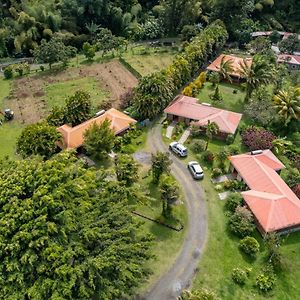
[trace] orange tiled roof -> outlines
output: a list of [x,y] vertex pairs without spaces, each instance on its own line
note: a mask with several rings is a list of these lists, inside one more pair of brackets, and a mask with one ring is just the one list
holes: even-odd
[[297,65],[300,65],[300,56],[298,55],[283,54],[279,54],[281,55],[278,55],[277,61],[280,62],[284,62]]
[[264,232],[270,232],[285,229],[296,225],[300,225],[300,201],[298,198],[287,185],[276,171],[284,168],[284,166],[270,150],[265,150],[260,154],[253,155],[249,154],[243,154],[229,157],[232,164],[239,174],[247,184],[250,190],[242,193],[243,198],[254,215]]
[[[229,73],[229,75],[239,77],[241,76],[241,71],[240,67],[243,62],[244,58],[239,57],[232,55],[226,55],[222,54],[214,60],[207,68],[207,70],[212,71],[219,72],[220,70],[220,68],[221,62],[224,56],[224,61],[231,61],[232,63],[233,72]],[[249,67],[252,63],[252,58],[246,58],[246,63],[249,64]]]
[[60,148],[67,149],[74,149],[79,147],[83,145],[84,139],[84,133],[91,125],[95,123],[99,125],[105,120],[109,120],[111,122],[110,127],[114,131],[116,135],[121,133],[130,127],[131,124],[135,124],[137,121],[133,119],[127,115],[113,108],[111,108],[103,114],[87,121],[74,127],[71,127],[65,124],[58,128],[57,127],[57,131],[61,133],[63,138],[63,142]]
[[234,134],[237,128],[242,117],[242,114],[237,113],[217,108],[203,104],[198,103],[198,99],[191,97],[181,95],[176,97],[172,103],[164,110],[165,113],[183,117],[195,120],[194,124],[201,126],[207,125],[208,121],[215,122],[219,127],[220,131],[225,133]]

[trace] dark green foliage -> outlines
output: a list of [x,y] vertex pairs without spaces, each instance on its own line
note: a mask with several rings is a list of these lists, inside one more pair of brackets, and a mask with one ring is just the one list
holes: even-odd
[[281,175],[283,179],[286,182],[290,188],[293,188],[296,184],[300,183],[300,171],[296,168],[289,168],[282,170],[282,171]]
[[198,24],[196,25],[187,25],[183,26],[183,27],[181,31],[181,39],[184,41],[191,41],[192,38],[199,34],[202,29]]
[[54,63],[59,62],[63,62],[65,65],[68,61],[68,60],[76,54],[76,49],[73,47],[69,46],[65,46],[61,39],[56,37],[53,37],[48,43],[46,40],[42,40],[41,45],[34,50],[34,56],[36,60],[37,61],[43,63],[48,63],[50,68],[51,68]]
[[13,78],[14,75],[12,66],[9,66],[5,68],[3,72],[5,79],[9,79]]
[[270,41],[275,44],[276,44],[281,40],[281,36],[278,31],[274,30],[276,31],[272,31],[272,32],[269,36]]
[[255,238],[247,236],[240,241],[239,246],[242,251],[252,257],[256,257],[256,255],[259,251],[260,250],[260,246],[258,242]]
[[248,276],[246,271],[240,268],[236,268],[234,269],[233,269],[231,274],[232,280],[236,283],[240,285],[244,285],[246,282]]
[[243,203],[243,199],[240,193],[232,193],[226,198],[225,209],[233,213],[235,212],[236,208],[242,205]]
[[215,178],[221,175],[222,175],[223,172],[222,171],[220,168],[213,168],[212,171],[212,175],[211,173],[212,178]]
[[172,177],[167,174],[163,174],[160,179],[160,183],[159,184],[161,196],[163,210],[162,208],[162,215],[167,218],[170,218],[172,215],[172,206],[179,198],[179,188],[177,183]]
[[255,226],[253,222],[253,216],[251,212],[246,208],[244,207],[238,206],[235,211],[233,215],[229,218],[229,227],[230,231],[240,237],[244,237],[251,234],[254,230]]
[[217,101],[216,102],[224,100],[223,99],[223,98],[221,94],[219,89],[219,85],[216,85],[214,92],[210,95],[210,99],[213,101]]
[[126,196],[130,192],[118,183],[105,180],[106,175],[102,171],[86,170],[73,154],[65,152],[44,163],[37,159],[18,161],[2,161],[0,171],[0,217],[1,221],[0,234],[0,280],[1,284],[0,299],[121,299],[131,294],[148,273],[145,264],[150,255],[149,250],[150,243],[149,238],[136,232],[138,225],[131,215]]
[[214,160],[215,156],[214,156],[213,152],[209,151],[210,150],[205,150],[202,154],[201,156],[204,161],[209,164],[212,164]]
[[282,40],[279,44],[279,50],[284,53],[293,54],[293,52],[300,50],[300,42],[298,38],[298,34],[294,34],[287,37],[287,38]]
[[267,248],[268,252],[268,259],[269,263],[273,266],[274,270],[279,271],[281,271],[285,269],[286,265],[285,259],[282,253],[280,243],[280,236],[275,233],[269,233],[265,238],[265,244]]
[[126,186],[132,186],[138,179],[138,165],[130,155],[124,154],[120,154],[115,157],[115,170],[118,181],[123,182],[124,182]]
[[110,127],[110,120],[104,120],[101,125],[96,124],[95,122],[85,131],[84,136],[84,146],[88,154],[96,159],[100,160],[106,157],[111,151],[114,145],[115,137],[114,133]]
[[46,159],[52,156],[56,151],[57,146],[56,144],[61,138],[60,134],[57,132],[55,127],[51,126],[46,123],[38,123],[26,126],[23,130],[17,141],[17,152],[23,157],[27,157],[33,155],[39,155]]
[[226,144],[230,145],[231,144],[234,142],[235,136],[233,134],[229,134],[226,138]]
[[217,85],[220,81],[220,76],[218,72],[211,72],[210,74],[209,72],[209,77],[208,77],[210,82],[211,82],[213,86]]
[[168,174],[170,171],[170,167],[172,163],[172,161],[169,156],[169,153],[165,152],[157,152],[156,154],[152,154],[152,175],[153,181],[154,183],[158,183],[162,174],[164,173]]
[[60,107],[54,106],[56,107],[53,107],[50,114],[48,115],[47,120],[48,124],[52,125],[53,126],[59,126],[63,125],[66,121],[66,116],[64,107]]

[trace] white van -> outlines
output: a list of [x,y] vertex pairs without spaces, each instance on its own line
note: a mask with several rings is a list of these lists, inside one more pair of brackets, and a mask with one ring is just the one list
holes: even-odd
[[177,142],[172,142],[171,144],[170,142],[169,149],[171,150],[175,153],[181,157],[186,157],[188,153],[187,152],[187,148],[183,145]]

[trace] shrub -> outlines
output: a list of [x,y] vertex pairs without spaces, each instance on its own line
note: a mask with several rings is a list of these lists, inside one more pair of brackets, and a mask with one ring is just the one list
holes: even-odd
[[229,227],[230,231],[238,236],[243,237],[249,235],[254,231],[255,227],[255,226],[253,222],[253,218],[252,214],[248,209],[244,207],[238,206],[235,211],[233,215],[230,217],[229,222]]
[[206,162],[210,164],[212,164],[214,160],[214,155],[211,151],[207,150],[203,152],[202,155],[202,159]]
[[237,268],[233,269],[231,276],[232,276],[232,280],[236,283],[240,285],[244,285],[247,279],[247,272],[244,270],[240,268]]
[[204,151],[206,146],[206,142],[205,141],[200,139],[197,139],[193,141],[191,145],[191,150],[195,153],[203,152]]
[[46,69],[45,68],[43,65],[40,65],[40,69],[42,72]]
[[231,180],[227,180],[223,182],[223,187],[227,190],[231,189],[232,185],[232,181]]
[[219,168],[213,168],[212,173],[212,178],[215,178],[221,175],[222,174],[222,170]]
[[9,66],[5,68],[3,74],[4,72],[4,75],[5,79],[9,79],[13,78],[13,68],[10,66]]
[[213,93],[209,96],[212,101],[222,101],[223,99],[223,98],[219,90],[219,85],[217,85]]
[[238,92],[237,88],[236,90],[235,88],[233,91],[233,94],[237,94]]
[[235,211],[237,207],[242,205],[243,203],[243,199],[240,193],[232,193],[227,197],[225,205],[225,209],[232,212],[236,212]]
[[229,134],[226,139],[226,143],[229,145],[233,143],[234,142],[235,136],[233,134]]
[[239,147],[235,145],[232,145],[228,147],[230,155],[235,155],[239,153]]
[[255,238],[247,236],[248,237],[243,238],[240,242],[239,246],[242,251],[252,257],[255,257],[258,252],[259,252],[260,246],[258,242]]
[[257,276],[256,281],[256,286],[260,291],[265,293],[273,289],[275,284],[276,279],[275,275],[273,271],[273,267],[269,265],[263,270],[263,272]]
[[300,197],[300,183],[299,183],[294,186],[293,191],[299,199]]
[[215,185],[215,190],[217,191],[221,191],[223,189],[222,185],[218,184],[219,185]]
[[276,138],[276,136],[272,133],[268,131],[263,128],[259,128],[254,126],[251,126],[244,130],[241,135],[243,144],[248,147],[251,151],[261,149],[270,149],[273,147],[272,143]]

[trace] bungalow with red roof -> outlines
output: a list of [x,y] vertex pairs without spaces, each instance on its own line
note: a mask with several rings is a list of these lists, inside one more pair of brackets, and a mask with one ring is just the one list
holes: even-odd
[[289,67],[287,68],[291,71],[295,70],[299,70],[300,68],[300,56],[298,55],[283,54],[279,54],[277,58],[277,62],[280,63],[284,63]]
[[258,228],[262,235],[272,232],[276,232],[280,234],[296,231],[300,229],[300,200],[282,179],[279,174],[280,170],[285,167],[270,150],[258,150],[250,153],[242,154],[229,157],[231,164],[231,169],[238,180],[245,182],[249,189],[241,193],[246,204],[253,214]]
[[242,116],[242,114],[229,111],[213,107],[209,104],[203,103],[199,103],[199,99],[182,95],[178,95],[164,111],[167,115],[167,118],[172,121],[184,122],[189,125],[189,124],[198,126],[204,130],[209,121],[214,122],[219,126],[219,130],[218,137],[226,139],[226,137],[230,134],[234,135],[235,134]]
[[119,135],[125,132],[129,127],[137,122],[137,121],[133,119],[127,115],[113,108],[96,117],[86,121],[74,127],[70,127],[70,126],[66,124],[61,126],[56,130],[61,133],[62,137],[62,141],[57,145],[62,149],[76,149],[83,145],[84,141],[84,133],[91,125],[95,123],[99,125],[103,123],[105,119],[110,121],[110,128],[114,131],[115,135]]
[[216,58],[207,68],[208,71],[215,72],[219,72],[221,68],[221,64],[222,60],[225,62],[230,61],[231,63],[232,71],[227,74],[230,75],[233,80],[237,80],[238,81],[242,78],[241,69],[241,64],[245,61],[248,66],[251,66],[252,62],[252,58],[243,58],[232,55],[228,55],[222,54]]

